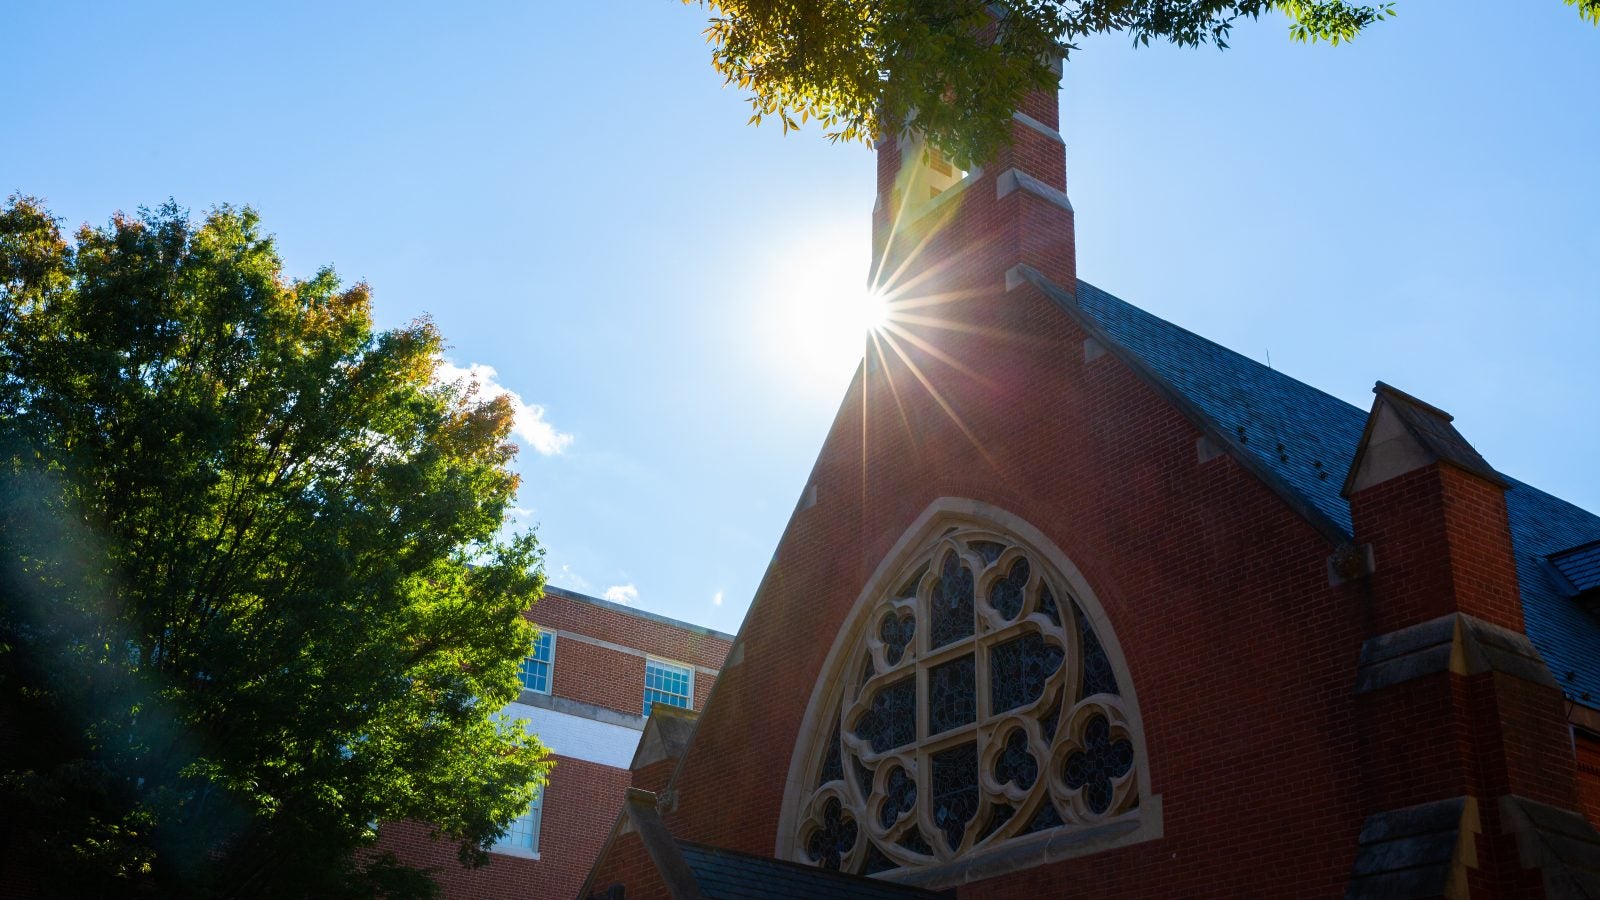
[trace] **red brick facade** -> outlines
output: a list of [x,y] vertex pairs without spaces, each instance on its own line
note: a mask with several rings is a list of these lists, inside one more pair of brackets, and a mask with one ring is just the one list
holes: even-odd
[[[1501,812],[1510,795],[1600,818],[1600,744],[1584,738],[1575,758],[1559,689],[1527,673],[1508,673],[1493,659],[1355,691],[1368,642],[1454,614],[1520,634],[1523,624],[1503,486],[1450,463],[1436,463],[1354,493],[1355,547],[1341,544],[1233,455],[1196,453],[1206,434],[1156,386],[1112,354],[1090,352],[1092,337],[1035,285],[1008,278],[1022,262],[1059,285],[1075,285],[1072,213],[1045,190],[1005,190],[1003,177],[1015,166],[1056,192],[1065,192],[1063,147],[1044,132],[1057,126],[1055,97],[1030,98],[1013,147],[962,191],[919,219],[897,203],[900,155],[891,139],[879,151],[878,278],[946,326],[876,334],[817,459],[803,504],[791,520],[670,791],[662,816],[675,838],[762,856],[782,854],[786,774],[831,646],[879,566],[915,521],[943,498],[961,498],[1005,511],[1038,530],[1081,570],[1110,623],[1135,684],[1162,833],[1158,838],[955,885],[957,897],[1281,897],[1344,895],[1356,872],[1365,822],[1401,807],[1465,797],[1462,829],[1476,854],[1450,858],[1474,896],[1543,896],[1542,875],[1518,855],[1516,811]],[[631,898],[664,895],[638,840],[624,835],[597,866],[588,887],[624,884]],[[1376,570],[1331,579],[1331,557],[1364,552],[1370,546]]]
[[1579,792],[1584,811],[1590,820],[1600,827],[1600,735],[1580,730],[1574,737],[1577,764]]
[[[625,746],[598,747],[585,742],[582,753],[606,756],[613,765],[564,753],[560,739],[540,734],[554,754],[555,765],[543,795],[537,858],[492,851],[488,865],[469,869],[458,864],[455,843],[433,839],[426,824],[392,823],[382,828],[379,849],[391,850],[405,863],[429,868],[447,900],[575,897],[615,822],[624,794],[635,776],[627,767],[640,735],[646,656],[696,668],[694,709],[701,709],[729,649],[730,636],[551,587],[529,616],[538,626],[556,634],[550,698],[566,716],[602,716],[607,723],[631,723],[625,728],[611,727],[611,733],[626,741]],[[653,766],[658,782],[664,782],[673,762]],[[526,692],[523,701],[540,702]]]
[[417,823],[397,823],[383,828],[383,847],[410,865],[429,865],[444,897],[454,900],[501,900],[505,898],[566,898],[575,896],[605,840],[624,790],[630,785],[628,771],[557,755],[555,768],[545,791],[538,860],[494,853],[489,864],[479,868],[465,868],[456,861],[456,844],[433,839],[427,826]]

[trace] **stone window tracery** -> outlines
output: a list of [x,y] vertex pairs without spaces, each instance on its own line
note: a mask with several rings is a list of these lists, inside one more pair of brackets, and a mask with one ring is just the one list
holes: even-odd
[[789,856],[830,869],[894,878],[965,859],[1044,832],[1112,826],[1116,836],[1130,834],[1139,824],[1142,770],[1134,724],[1106,648],[1070,586],[1043,555],[1017,538],[986,525],[962,524],[926,541],[886,584],[899,586],[871,596],[852,646],[844,645],[819,724],[810,731],[820,739],[806,757],[803,792],[795,804]]

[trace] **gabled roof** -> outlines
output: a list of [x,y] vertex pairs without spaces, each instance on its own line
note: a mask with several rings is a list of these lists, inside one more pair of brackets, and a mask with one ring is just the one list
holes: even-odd
[[691,740],[698,720],[699,712],[663,703],[653,705],[630,765],[630,770],[636,770],[655,763],[680,758]]
[[1373,389],[1377,396],[1341,494],[1348,498],[1364,487],[1433,462],[1445,462],[1506,489],[1510,485],[1453,426],[1453,415],[1380,381]]
[[678,900],[942,900],[950,900],[954,892],[937,892],[863,876],[841,873],[807,865],[727,850],[674,838],[660,816],[655,793],[629,787],[611,831],[578,895],[583,900],[599,900],[613,895],[618,886],[595,884],[596,876],[623,834],[634,832],[668,896]]
[[[1074,293],[1066,291],[1027,266],[1018,266],[1018,276],[1042,291],[1090,334],[1184,412],[1199,429],[1259,477],[1331,540],[1350,540],[1352,529],[1349,502],[1340,495],[1367,423],[1368,412],[1157,317],[1080,280]],[[1570,598],[1566,587],[1558,583],[1545,559],[1600,540],[1600,516],[1508,477],[1506,497],[1527,634],[1570,699],[1600,710],[1600,622]]]
[[811,866],[740,853],[685,841],[678,841],[678,848],[707,900],[930,900],[948,895],[870,878],[833,872]]

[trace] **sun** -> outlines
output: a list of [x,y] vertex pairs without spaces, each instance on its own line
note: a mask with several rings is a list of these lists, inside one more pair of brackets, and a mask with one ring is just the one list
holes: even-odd
[[764,286],[760,300],[770,353],[769,361],[783,380],[813,386],[831,393],[843,387],[861,360],[872,332],[888,324],[888,298],[867,286],[868,257],[856,248],[829,240],[817,240],[789,246],[784,264],[775,268]]
[[882,330],[890,321],[890,309],[887,295],[881,289],[869,288],[863,292],[860,302],[860,318],[861,332],[866,333]]

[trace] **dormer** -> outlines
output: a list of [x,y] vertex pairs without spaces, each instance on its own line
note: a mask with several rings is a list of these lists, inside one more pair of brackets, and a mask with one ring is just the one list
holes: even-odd
[[1564,594],[1592,613],[1600,614],[1600,541],[1593,541],[1552,554],[1545,560],[1557,585]]

